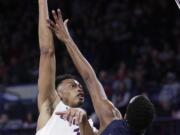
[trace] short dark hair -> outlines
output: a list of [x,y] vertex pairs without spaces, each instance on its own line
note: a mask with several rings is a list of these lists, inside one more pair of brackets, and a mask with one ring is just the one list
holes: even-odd
[[57,89],[57,88],[63,81],[67,79],[71,79],[78,80],[78,78],[70,74],[63,74],[65,75],[60,75],[56,77],[55,85],[56,91]]
[[148,128],[151,124],[155,116],[155,110],[154,106],[149,99],[144,96],[140,95],[138,96],[136,96],[132,102],[130,102],[127,108],[126,115],[128,116],[126,116],[128,124],[132,130],[139,132],[141,132]]

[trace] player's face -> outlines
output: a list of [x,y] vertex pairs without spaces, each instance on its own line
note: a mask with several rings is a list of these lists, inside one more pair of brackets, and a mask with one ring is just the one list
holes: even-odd
[[72,107],[76,107],[80,105],[84,102],[84,93],[82,87],[82,85],[77,81],[73,79],[65,79],[58,87],[57,92],[58,90],[58,94],[64,103]]

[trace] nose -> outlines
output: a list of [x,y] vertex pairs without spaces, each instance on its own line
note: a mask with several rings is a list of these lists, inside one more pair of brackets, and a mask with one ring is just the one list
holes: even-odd
[[80,88],[81,89],[77,89],[78,92],[81,93],[84,91]]
[[78,93],[84,94],[84,91],[80,88],[78,88],[77,90],[77,94]]

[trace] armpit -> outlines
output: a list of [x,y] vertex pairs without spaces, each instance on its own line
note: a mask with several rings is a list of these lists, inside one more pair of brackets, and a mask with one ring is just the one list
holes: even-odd
[[40,111],[43,112],[48,113],[46,114],[52,115],[52,114],[54,110],[54,106],[52,102],[46,101],[42,104],[41,109]]

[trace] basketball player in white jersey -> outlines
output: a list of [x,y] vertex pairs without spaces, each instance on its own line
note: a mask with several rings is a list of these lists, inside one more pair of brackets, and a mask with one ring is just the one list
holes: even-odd
[[[47,25],[47,19],[49,18],[47,0],[38,0],[39,6],[39,36],[40,58],[39,72],[38,87],[39,91],[38,96],[38,102],[39,116],[37,124],[37,131],[36,135],[80,135],[80,131],[79,128],[84,128],[88,133],[92,134],[90,125],[85,114],[84,110],[77,108],[71,109],[70,114],[77,117],[73,117],[72,122],[70,122],[74,124],[83,123],[83,124],[78,126],[76,125],[72,125],[70,126],[68,122],[60,118],[56,113],[57,112],[64,111],[70,107],[77,107],[84,102],[84,95],[83,90],[81,85],[73,76],[67,75],[59,77],[55,80],[56,69],[55,58],[55,53],[53,40],[53,36],[51,31]],[[76,121],[74,123],[74,118]]]

